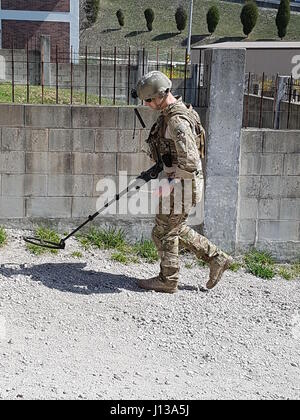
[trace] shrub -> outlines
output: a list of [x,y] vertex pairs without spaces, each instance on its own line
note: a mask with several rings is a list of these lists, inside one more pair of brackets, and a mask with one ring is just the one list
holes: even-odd
[[210,34],[212,34],[214,33],[216,29],[220,19],[220,15],[219,10],[216,6],[212,6],[209,10],[207,14],[207,20],[208,30]]
[[188,16],[186,12],[182,6],[176,9],[175,18],[178,31],[182,32],[186,27],[187,23]]
[[257,22],[258,16],[259,14],[257,4],[252,1],[248,1],[244,6],[241,12],[240,18],[243,26],[243,31],[247,38],[254,28]]
[[120,27],[124,27],[125,22],[125,18],[124,13],[121,9],[119,9],[116,14]]
[[100,0],[86,0],[84,6],[84,10],[86,14],[87,19],[89,26],[91,26],[97,21],[99,10],[99,6]]
[[149,31],[152,31],[153,29],[153,22],[155,18],[154,11],[150,8],[149,8],[144,11],[145,18],[147,23],[147,27]]
[[290,19],[290,1],[288,0],[281,0],[276,18],[276,24],[279,38],[283,39],[286,35],[287,31],[287,27],[289,23]]

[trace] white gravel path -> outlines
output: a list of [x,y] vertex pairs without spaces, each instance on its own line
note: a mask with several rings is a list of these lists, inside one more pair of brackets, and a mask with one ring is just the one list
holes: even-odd
[[[70,255],[80,247],[74,240],[68,241],[66,250],[57,255],[31,256],[20,239],[24,231],[9,231],[9,244],[0,251],[0,399],[300,399],[300,279],[288,281],[277,278],[271,281],[257,278],[241,270],[237,273],[227,272],[222,282],[211,293],[204,290],[208,274],[208,268],[185,268],[183,259],[181,291],[174,295],[140,291],[135,284],[135,277],[146,278],[158,272],[158,265],[144,264],[126,266],[110,261],[109,252],[96,251],[83,253],[83,258],[77,259]],[[198,283],[202,288],[195,290]]]

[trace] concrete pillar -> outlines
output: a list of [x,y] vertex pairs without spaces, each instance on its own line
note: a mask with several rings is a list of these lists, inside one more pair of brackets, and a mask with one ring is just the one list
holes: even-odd
[[4,56],[0,56],[0,81],[5,81],[6,79],[6,61]]
[[279,76],[278,81],[278,86],[277,95],[275,99],[275,112],[274,125],[274,129],[279,129],[280,127],[280,107],[281,101],[288,99],[286,97],[287,89],[289,81],[290,78],[286,76]]
[[46,35],[41,35],[41,60],[44,64],[43,69],[41,69],[41,83],[42,81],[45,86],[50,86],[51,76],[51,43],[50,36]]
[[240,141],[242,125],[245,71],[245,49],[212,49],[205,51],[205,63],[204,86],[207,86],[207,102],[208,108],[206,116],[207,139],[206,158],[206,177],[204,211],[204,233],[209,239],[228,252],[235,252],[237,229],[237,219],[239,172]]

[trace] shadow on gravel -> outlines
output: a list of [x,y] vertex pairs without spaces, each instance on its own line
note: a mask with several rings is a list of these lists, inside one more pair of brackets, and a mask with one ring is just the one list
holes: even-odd
[[[85,270],[87,264],[83,263],[48,263],[27,267],[26,265],[6,264],[0,264],[0,274],[8,278],[21,275],[30,277],[35,281],[40,282],[50,289],[55,289],[60,291],[86,295],[94,294],[119,293],[123,290],[146,293],[147,291],[139,288],[136,283],[137,279],[123,275],[119,275],[108,273],[98,272],[90,270]],[[185,285],[180,285],[178,289],[182,290],[193,291],[197,290],[203,292],[207,290],[193,286]]]
[[63,292],[68,292],[87,295],[93,294],[116,293],[120,293],[122,289],[134,291],[140,291],[135,283],[136,279],[121,275],[85,270],[86,263],[48,263],[29,267],[24,265],[16,266],[11,265],[0,266],[0,274],[9,277],[22,275],[30,277],[35,281],[41,282],[47,287],[51,289],[56,289]]

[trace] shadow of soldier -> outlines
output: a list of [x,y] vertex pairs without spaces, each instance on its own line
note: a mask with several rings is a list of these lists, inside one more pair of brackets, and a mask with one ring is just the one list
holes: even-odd
[[[14,264],[0,264],[0,274],[7,278],[23,275],[30,278],[35,281],[40,282],[49,289],[55,289],[64,292],[86,295],[116,293],[121,293],[123,290],[146,293],[147,291],[138,287],[137,282],[137,278],[129,277],[125,275],[119,275],[91,270],[86,270],[87,263],[47,263],[26,267],[25,264],[18,265]],[[207,292],[207,289],[197,286],[183,284],[179,284],[179,291],[190,291]]]
[[88,264],[82,263],[46,263],[27,267],[24,265],[17,266],[12,264],[6,264],[0,265],[0,274],[8,278],[22,275],[30,278],[35,281],[40,282],[48,288],[58,290],[64,292],[86,295],[96,294],[119,293],[123,290],[139,292],[143,291],[136,284],[136,279],[122,275],[118,275],[90,270],[85,269]]

